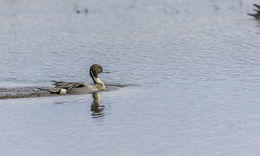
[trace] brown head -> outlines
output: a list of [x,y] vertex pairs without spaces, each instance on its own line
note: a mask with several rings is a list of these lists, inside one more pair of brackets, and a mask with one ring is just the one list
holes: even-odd
[[90,72],[89,70],[90,75],[93,80],[95,84],[99,82],[97,82],[98,74],[99,74],[103,72],[103,69],[101,65],[97,64],[93,64],[90,68]]

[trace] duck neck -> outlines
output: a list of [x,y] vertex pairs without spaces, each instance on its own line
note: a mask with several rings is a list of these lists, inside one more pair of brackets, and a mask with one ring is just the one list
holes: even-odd
[[105,89],[105,85],[104,84],[99,78],[96,73],[95,75],[91,70],[90,73],[90,75],[95,85],[98,85],[100,89]]

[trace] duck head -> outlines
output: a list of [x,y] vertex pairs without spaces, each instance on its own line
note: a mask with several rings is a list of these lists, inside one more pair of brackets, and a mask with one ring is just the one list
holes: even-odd
[[103,85],[103,82],[99,79],[98,74],[102,73],[103,71],[103,69],[101,65],[97,64],[93,64],[90,68],[90,72],[89,70],[90,75],[94,82],[94,84],[101,84],[102,83]]

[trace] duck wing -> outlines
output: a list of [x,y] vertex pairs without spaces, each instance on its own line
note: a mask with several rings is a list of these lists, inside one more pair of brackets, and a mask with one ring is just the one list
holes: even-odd
[[254,4],[253,5],[259,9],[260,9],[260,5]]
[[248,13],[249,16],[252,16],[256,19],[260,19],[260,11],[259,13],[255,13],[255,14]]
[[84,83],[80,82],[54,82],[55,87],[58,88],[62,88],[67,89],[78,88],[83,87],[86,85]]

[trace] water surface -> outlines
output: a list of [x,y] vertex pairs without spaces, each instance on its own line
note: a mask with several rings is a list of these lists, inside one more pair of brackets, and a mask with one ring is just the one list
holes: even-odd
[[[260,22],[246,15],[254,10],[252,4],[259,2],[254,0],[245,1],[241,0],[211,0],[183,1],[130,0],[72,1],[68,0],[22,1],[0,1],[0,71],[0,87],[51,86],[52,80],[67,81],[82,81],[91,82],[88,72],[89,67],[95,63],[101,64],[105,70],[109,70],[112,73],[99,76],[107,84],[131,85],[106,92],[100,92],[98,101],[92,94],[51,97],[0,100],[0,147],[1,155],[36,155],[40,156],[51,155],[55,156],[88,155],[208,155],[259,155],[260,135],[259,93],[260,89],[260,57],[259,48]],[[93,106],[100,109],[100,112],[94,112]],[[85,8],[89,9],[88,14],[84,13]]]

